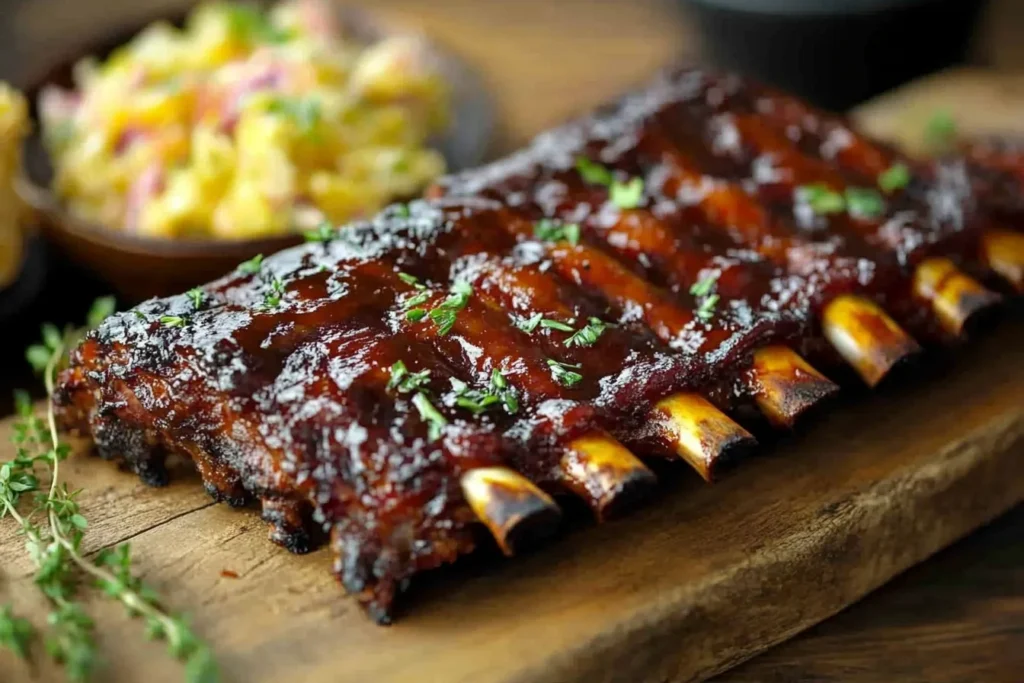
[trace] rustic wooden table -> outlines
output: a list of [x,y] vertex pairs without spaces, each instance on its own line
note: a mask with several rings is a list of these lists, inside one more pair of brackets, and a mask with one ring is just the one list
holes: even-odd
[[[762,681],[1024,681],[1024,511],[1017,510],[911,571],[843,613],[717,679],[723,683]],[[572,2],[473,0],[375,0],[373,9],[398,22],[417,23],[477,66],[495,95],[502,124],[496,152],[513,148],[534,133],[615,94],[674,57],[697,51],[693,32],[671,2],[655,0]],[[77,0],[3,1],[5,19],[0,29],[0,77],[22,79],[46,51],[114,17],[149,15],[156,8],[183,5],[176,0],[110,0],[102,3]],[[1024,65],[1024,2],[1000,0],[991,7],[976,54],[984,61],[1001,65]]]

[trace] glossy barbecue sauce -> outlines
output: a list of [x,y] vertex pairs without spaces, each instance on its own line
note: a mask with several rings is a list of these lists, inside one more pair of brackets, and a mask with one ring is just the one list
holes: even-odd
[[[649,86],[588,118],[542,135],[527,149],[505,160],[442,181],[428,199],[389,209],[372,221],[343,228],[334,240],[288,250],[206,286],[201,304],[186,296],[151,301],[109,320],[76,351],[56,397],[64,422],[94,435],[101,453],[121,458],[159,482],[163,451],[184,452],[196,460],[212,493],[238,504],[257,496],[287,545],[311,526],[331,533],[340,579],[384,620],[396,591],[413,572],[446,562],[472,547],[471,517],[461,499],[458,476],[471,468],[504,462],[543,486],[557,486],[556,466],[565,441],[601,427],[628,444],[652,446],[643,421],[653,403],[677,391],[698,391],[728,410],[750,399],[739,380],[754,349],[778,341],[812,357],[822,349],[815,320],[823,305],[839,293],[864,292],[917,331],[922,320],[910,296],[908,268],[935,249],[958,251],[975,238],[963,213],[970,208],[957,178],[930,178],[920,169],[908,186],[885,195],[875,187],[878,175],[903,158],[856,135],[842,120],[815,112],[788,97],[699,71],[665,73]],[[840,195],[853,186],[877,193],[883,208],[869,216],[814,211],[803,188],[812,184]]]

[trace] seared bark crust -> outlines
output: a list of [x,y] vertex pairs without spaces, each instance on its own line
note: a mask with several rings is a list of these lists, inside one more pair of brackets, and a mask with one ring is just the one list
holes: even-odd
[[[795,186],[822,182],[847,187],[875,187],[871,170],[900,160],[894,151],[855,136],[842,120],[812,111],[798,101],[731,77],[690,69],[663,73],[649,87],[540,138],[524,151],[492,165],[442,180],[427,200],[390,208],[371,221],[347,226],[331,242],[307,244],[269,257],[255,273],[238,270],[205,287],[199,307],[186,295],[150,301],[107,320],[74,351],[54,397],[62,425],[92,437],[101,456],[118,461],[155,486],[167,482],[166,453],[192,458],[212,496],[237,507],[258,500],[274,541],[300,553],[329,536],[338,577],[379,622],[390,620],[395,596],[414,573],[451,561],[473,548],[478,528],[460,490],[460,475],[474,467],[509,466],[545,488],[559,490],[558,461],[565,441],[600,427],[644,454],[663,447],[643,418],[654,402],[676,391],[697,390],[728,411],[744,410],[751,402],[741,378],[753,350],[768,343],[786,343],[820,364],[832,360],[814,322],[824,303],[848,291],[874,299],[919,337],[938,334],[910,290],[912,266],[929,254],[976,254],[978,223],[965,174],[954,161],[937,170],[917,168],[909,185],[886,197],[882,215],[816,214]],[[452,378],[483,390],[498,369],[519,399],[515,415],[498,408],[477,414],[456,404]],[[436,439],[408,393],[388,386],[390,369],[401,360],[411,372],[430,371],[424,389],[447,422]],[[580,156],[603,166],[623,185],[641,178],[644,192],[633,208],[612,200],[608,184],[580,176]],[[448,333],[430,319],[409,320],[409,309],[436,310],[456,281],[473,287]],[[577,329],[594,317],[611,324],[592,345],[568,345],[565,331],[527,323],[537,313]],[[690,287],[711,275],[720,299],[708,317],[694,314],[702,304]],[[580,226],[581,240],[551,240],[536,231],[541,219]],[[548,359],[579,366],[580,381],[568,387],[553,375]]]

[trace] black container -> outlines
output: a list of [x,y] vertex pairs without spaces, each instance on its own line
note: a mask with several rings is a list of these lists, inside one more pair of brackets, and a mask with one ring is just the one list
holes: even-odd
[[683,0],[700,31],[704,56],[715,66],[730,69],[797,94],[822,107],[840,111],[912,79],[965,60],[976,25],[987,0]]

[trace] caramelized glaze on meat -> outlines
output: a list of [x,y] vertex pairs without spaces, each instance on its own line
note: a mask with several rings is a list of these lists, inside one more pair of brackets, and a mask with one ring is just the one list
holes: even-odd
[[[644,454],[665,449],[646,419],[656,401],[678,392],[698,392],[726,411],[735,411],[753,403],[744,378],[754,349],[781,343],[825,364],[833,360],[817,323],[823,307],[840,294],[854,293],[882,304],[898,322],[921,338],[940,334],[912,292],[912,268],[930,255],[975,254],[979,235],[966,174],[953,163],[937,171],[916,165],[910,185],[885,196],[881,215],[815,212],[801,187],[874,188],[879,173],[905,158],[793,99],[728,76],[684,69],[663,74],[652,84],[589,117],[545,134],[520,153],[485,167],[444,179],[424,200],[390,208],[372,220],[342,228],[332,241],[301,246],[269,257],[255,274],[238,271],[206,286],[200,307],[185,295],[150,301],[109,319],[75,351],[54,398],[63,424],[93,437],[100,454],[124,463],[153,485],[166,481],[165,455],[182,453],[195,461],[211,495],[237,506],[258,498],[276,540],[294,551],[308,550],[326,531],[341,582],[381,621],[388,620],[396,593],[415,572],[451,561],[474,546],[479,528],[458,484],[464,472],[492,465],[508,466],[550,491],[562,488],[557,466],[566,442],[599,428]],[[459,381],[484,392],[497,369],[513,393],[516,411],[499,402],[478,413],[455,403]],[[421,390],[448,424],[440,428],[412,402],[416,392],[389,387],[393,366],[401,361],[410,372],[430,371]],[[456,282],[472,289],[447,333],[428,315],[449,298]],[[535,318],[579,329],[595,318],[604,329],[590,345],[567,345],[570,333]],[[583,178],[577,163],[581,156],[610,171],[617,187]],[[580,239],[544,239],[541,220],[557,227],[579,225]],[[636,207],[609,197],[636,180],[644,187]],[[711,282],[714,301],[690,291],[699,282]],[[581,375],[568,384],[558,368]],[[428,316],[410,321],[415,308]]]

